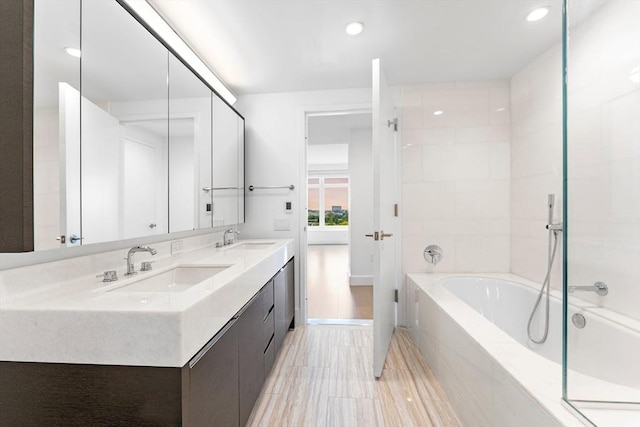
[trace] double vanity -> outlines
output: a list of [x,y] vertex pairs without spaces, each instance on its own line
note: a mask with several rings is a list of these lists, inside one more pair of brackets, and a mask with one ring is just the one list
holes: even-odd
[[[116,272],[118,280],[104,283],[112,274],[76,279],[30,294],[4,295],[0,304],[0,404],[3,419],[10,425],[34,424],[61,425],[245,425],[265,379],[274,363],[288,329],[293,326],[294,298],[293,241],[289,240],[245,241],[219,248],[212,246],[167,257],[147,266],[153,269],[126,276],[124,268]],[[149,253],[135,253],[136,263],[154,260]]]

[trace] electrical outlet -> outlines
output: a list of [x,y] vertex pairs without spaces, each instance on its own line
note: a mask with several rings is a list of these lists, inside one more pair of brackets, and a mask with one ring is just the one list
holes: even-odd
[[177,240],[179,241],[175,241],[171,242],[171,253],[172,255],[177,254],[183,252],[183,241],[181,240]]

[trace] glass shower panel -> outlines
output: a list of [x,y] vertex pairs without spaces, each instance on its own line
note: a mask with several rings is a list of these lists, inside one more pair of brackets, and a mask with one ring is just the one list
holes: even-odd
[[640,254],[640,1],[620,1],[568,0],[565,33],[566,46],[565,147],[565,226],[565,290],[567,294],[565,362],[563,368],[565,379],[564,399],[589,422],[599,426],[640,425]]

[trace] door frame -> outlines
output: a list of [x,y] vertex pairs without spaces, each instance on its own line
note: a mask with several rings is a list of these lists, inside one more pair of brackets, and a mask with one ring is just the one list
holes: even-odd
[[360,103],[358,104],[341,104],[324,106],[321,108],[317,107],[301,108],[298,115],[300,126],[298,132],[298,139],[304,147],[299,152],[299,168],[300,172],[297,187],[300,189],[298,198],[299,214],[299,246],[297,252],[299,260],[298,270],[299,274],[299,311],[295,315],[295,319],[296,327],[306,325],[308,321],[307,300],[307,230],[307,213],[306,209],[307,203],[307,181],[308,167],[307,163],[308,137],[308,118],[322,116],[341,115],[360,114],[365,113],[372,114],[372,103]]

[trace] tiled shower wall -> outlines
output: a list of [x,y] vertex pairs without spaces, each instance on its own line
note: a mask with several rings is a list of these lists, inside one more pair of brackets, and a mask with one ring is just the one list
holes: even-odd
[[[510,199],[509,82],[491,81],[403,86],[402,133],[402,166],[403,272],[507,272],[510,264]],[[430,244],[440,245],[445,253],[441,261],[435,268],[423,259],[423,250]]]
[[[538,283],[543,283],[547,270],[548,244],[548,232],[545,227],[548,220],[548,194],[555,194],[554,222],[562,222],[562,90],[560,45],[557,45],[533,61],[512,77],[510,82],[511,96],[511,155],[512,169],[511,192],[511,272]],[[558,235],[557,251],[551,277],[551,286],[558,289],[562,288],[562,236]]]
[[[640,321],[640,20],[640,1],[609,1],[594,14],[575,28],[571,27],[568,62],[568,124],[568,223],[568,279],[570,285],[590,285],[597,281],[605,281],[609,287],[609,294],[603,298],[591,293],[581,293],[580,297]],[[581,1],[571,1],[570,8],[581,8]]]
[[[523,68],[507,82],[495,81],[412,86],[403,87],[402,183],[403,193],[403,272],[458,272],[509,271],[541,284],[545,276],[548,250],[547,213],[547,194],[555,194],[554,222],[562,222],[562,122],[561,47],[558,43]],[[579,297],[635,319],[640,319],[640,93],[639,73],[640,2],[610,1],[570,31],[568,116],[569,238],[568,272],[570,285],[589,285],[599,280],[609,284],[610,292],[605,298],[583,292]],[[435,269],[423,260],[422,252],[427,244],[439,244],[444,250],[444,259]],[[563,250],[560,241],[551,278],[552,288],[561,289]]]

